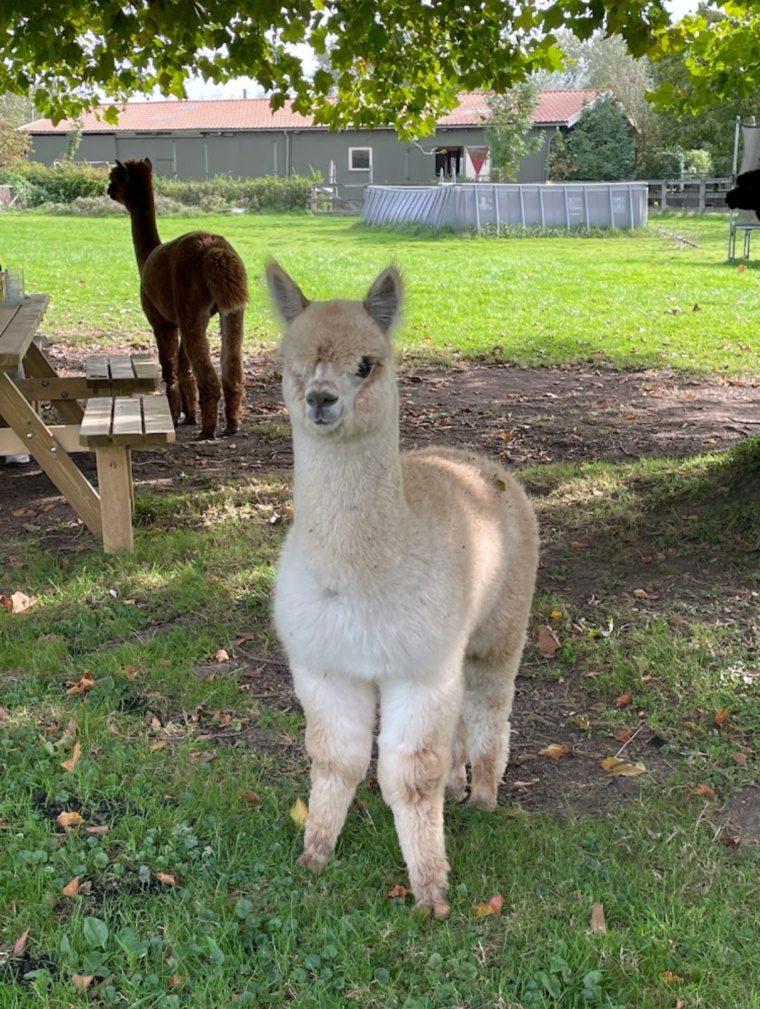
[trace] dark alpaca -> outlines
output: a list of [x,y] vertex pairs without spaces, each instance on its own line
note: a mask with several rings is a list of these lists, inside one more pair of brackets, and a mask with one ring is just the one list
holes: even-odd
[[740,174],[736,180],[736,187],[727,193],[725,199],[730,209],[753,210],[760,221],[760,168]]
[[[183,412],[185,424],[195,424],[200,400],[201,438],[214,438],[222,389],[224,393],[225,434],[230,435],[238,431],[244,390],[242,356],[244,308],[248,299],[246,270],[238,254],[225,238],[205,231],[191,232],[162,244],[157,231],[151,161],[147,159],[116,163],[109,176],[108,196],[125,206],[130,215],[133,241],[140,277],[141,304],[154,333],[171,413],[176,424]],[[212,364],[206,332],[210,318],[218,312],[220,316],[222,385]]]

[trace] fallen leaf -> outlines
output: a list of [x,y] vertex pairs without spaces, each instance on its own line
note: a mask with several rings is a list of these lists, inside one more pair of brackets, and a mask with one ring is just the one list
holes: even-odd
[[561,647],[559,639],[553,629],[548,625],[539,625],[537,643],[540,654],[544,657],[550,659],[555,657],[556,653]]
[[190,753],[190,759],[196,762],[208,762],[214,759],[217,755],[215,751],[205,750],[207,751],[194,751]]
[[16,941],[12,949],[12,956],[17,957],[23,956],[26,946],[28,937],[30,932],[30,928],[26,928]]
[[615,705],[618,708],[631,706],[633,702],[633,694],[630,690],[623,693],[616,698]]
[[218,663],[224,663],[229,661],[229,656],[228,652],[224,649],[220,647],[215,654],[215,661]]
[[169,977],[167,984],[168,984],[168,987],[173,988],[182,987],[186,982],[186,978],[179,974],[174,974]]
[[503,909],[504,899],[502,895],[497,894],[486,903],[480,903],[475,905],[473,914],[477,917],[483,917],[493,915],[500,915]]
[[590,543],[578,541],[571,541],[569,545],[570,549],[577,550],[581,550],[590,549],[591,545]]
[[67,689],[67,695],[79,695],[83,694],[97,686],[97,682],[94,679],[91,672],[85,672],[80,680],[74,685]]
[[641,762],[633,763],[613,756],[604,759],[600,762],[602,767],[607,774],[611,776],[637,776],[646,772],[646,768]]
[[672,970],[668,970],[661,972],[661,979],[667,983],[680,984],[684,983],[684,978],[676,974]]
[[81,755],[81,747],[79,742],[75,742],[72,755],[68,760],[61,762],[61,766],[68,772],[72,772],[79,760]]
[[718,727],[728,729],[729,713],[727,709],[721,709],[714,712],[714,722]]
[[730,847],[739,845],[741,840],[741,836],[737,834],[729,834],[725,833],[720,838],[720,843],[725,846]]
[[16,591],[9,597],[0,593],[0,605],[6,608],[12,613],[22,613],[36,603],[36,597],[32,596],[27,596],[24,592]]
[[690,790],[689,794],[694,796],[708,798],[715,798],[716,794],[712,787],[703,783],[701,783]]
[[675,1009],[686,1009],[687,1005],[686,1001],[679,997],[676,1002]]
[[738,765],[742,767],[746,767],[748,762],[747,754],[740,752],[736,752],[732,754],[732,758]]
[[743,263],[740,263],[737,268],[737,272],[745,272],[747,269],[747,265]]
[[539,755],[544,756],[553,760],[558,760],[572,755],[572,750],[566,743],[553,743],[538,751]]
[[71,831],[75,827],[80,825],[84,822],[84,818],[79,813],[74,811],[70,812],[66,811],[62,811],[56,818],[56,822],[67,832]]
[[515,780],[510,787],[514,790],[524,790],[540,782],[540,778],[532,778],[534,779],[520,780]]
[[94,825],[92,826],[88,826],[84,828],[85,833],[94,836],[103,836],[108,834],[110,829],[108,825]]
[[618,731],[614,736],[615,740],[624,743],[628,742],[633,737],[633,733],[631,729],[626,727]]
[[638,599],[644,600],[649,599],[649,593],[645,590],[641,588],[633,589],[633,596]]
[[300,798],[298,798],[289,810],[290,816],[295,825],[300,829],[304,829],[308,813],[308,808],[305,802]]
[[77,990],[83,991],[87,989],[94,979],[94,975],[81,975],[76,973],[72,975],[72,983]]
[[156,871],[154,874],[154,878],[161,883],[168,886],[178,886],[178,880],[176,875],[160,871]]
[[412,893],[411,889],[401,884],[397,884],[389,890],[387,896],[390,898],[397,898],[404,899]]
[[167,740],[163,739],[159,739],[150,744],[149,748],[149,752],[154,752],[165,749],[167,746]]
[[607,932],[607,928],[604,907],[603,903],[596,903],[592,908],[590,923],[591,931],[599,933]]
[[76,876],[62,888],[62,894],[68,897],[73,897],[78,894],[80,886],[80,876]]
[[125,677],[129,680],[133,680],[140,676],[141,672],[139,668],[132,665],[127,665],[124,667],[124,671]]
[[241,800],[251,806],[256,806],[260,804],[260,797],[255,791],[243,791],[240,795]]
[[499,491],[506,491],[507,484],[505,480],[501,477],[495,474],[492,481]]
[[555,609],[551,611],[550,616],[553,619],[558,619],[562,618],[563,614],[562,610]]

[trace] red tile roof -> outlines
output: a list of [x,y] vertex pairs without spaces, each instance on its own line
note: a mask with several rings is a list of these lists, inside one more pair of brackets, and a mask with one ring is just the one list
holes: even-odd
[[[266,98],[234,100],[154,101],[130,102],[120,108],[119,123],[116,127],[100,118],[97,111],[82,114],[79,128],[83,133],[203,131],[222,131],[321,128],[313,126],[313,118],[293,111],[288,101],[283,108],[273,112]],[[542,92],[534,119],[535,126],[573,125],[585,105],[595,99],[599,92],[592,90],[555,90]],[[486,97],[484,91],[460,94],[460,105],[438,122],[443,127],[480,125],[487,114]],[[22,126],[23,130],[35,134],[70,133],[77,127],[71,120],[64,120],[55,126],[49,119],[40,119]]]

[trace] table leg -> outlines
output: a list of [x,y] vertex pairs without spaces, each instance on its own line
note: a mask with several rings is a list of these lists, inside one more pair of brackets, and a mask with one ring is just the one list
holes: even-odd
[[102,535],[101,508],[99,496],[93,487],[35,412],[7,374],[0,372],[0,413],[57,488],[74,509],[81,520],[97,538]]
[[133,505],[130,450],[125,446],[114,445],[96,448],[98,483],[100,493],[104,551],[108,553],[129,552],[133,549],[132,509]]
[[[38,378],[55,379],[59,377],[55,369],[43,352],[36,344],[32,343],[28,349],[24,361],[24,367],[28,376],[32,378]],[[83,409],[76,400],[68,401],[62,399],[55,401],[54,405],[64,420],[75,423],[81,423],[83,415]]]

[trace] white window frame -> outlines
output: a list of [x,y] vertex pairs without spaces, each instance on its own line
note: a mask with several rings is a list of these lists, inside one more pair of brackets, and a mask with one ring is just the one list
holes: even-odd
[[[373,163],[372,156],[372,147],[366,146],[362,146],[360,147],[349,147],[349,171],[356,172],[371,172]],[[369,162],[367,167],[353,167],[353,153],[356,151],[368,152],[369,156]]]

